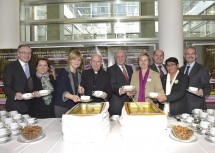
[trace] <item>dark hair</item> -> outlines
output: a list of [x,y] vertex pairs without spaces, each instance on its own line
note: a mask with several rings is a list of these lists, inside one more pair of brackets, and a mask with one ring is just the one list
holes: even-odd
[[38,58],[35,65],[37,68],[39,61],[46,61],[48,65],[49,70],[50,68],[50,64],[48,59],[44,58]]
[[172,57],[168,58],[165,62],[165,64],[166,66],[168,62],[172,62],[176,64],[177,66],[179,64],[178,59],[174,57]]
[[184,52],[185,54],[188,49],[193,49],[197,55],[197,52],[196,47],[192,46],[186,46],[184,50]]
[[18,46],[17,51],[20,51],[20,48],[24,47],[28,47],[31,51],[31,48],[26,44],[22,44]]

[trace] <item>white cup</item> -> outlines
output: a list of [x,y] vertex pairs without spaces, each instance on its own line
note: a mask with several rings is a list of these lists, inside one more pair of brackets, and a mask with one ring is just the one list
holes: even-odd
[[25,119],[27,119],[31,117],[27,114],[23,114],[22,117]]
[[8,140],[9,137],[5,136],[6,137],[0,137],[0,142],[4,142]]
[[184,119],[185,119],[189,117],[190,115],[191,114],[184,113],[180,116]]
[[7,128],[1,128],[0,131],[0,136],[3,136],[7,134],[8,132]]
[[22,117],[22,115],[20,114],[15,114],[11,117],[15,120],[20,120]]
[[210,134],[215,135],[215,127],[211,127],[209,131]]
[[195,109],[194,108],[193,113],[198,115],[204,110],[200,109]]
[[30,124],[34,124],[36,120],[36,118],[30,118],[26,120],[28,121],[27,122]]
[[0,112],[0,116],[5,116],[7,114],[6,110],[1,110]]
[[15,111],[11,111],[10,110],[9,115],[11,118],[14,114],[18,114],[18,113],[15,109]]
[[23,128],[28,125],[27,124],[26,122],[23,122],[19,123],[22,128]]
[[3,128],[4,127],[4,123],[2,122],[0,122],[0,128]]
[[93,94],[95,97],[101,97],[103,93],[103,91],[94,91]]
[[120,118],[120,116],[118,115],[112,115],[110,119],[114,121],[118,121]]
[[193,122],[194,118],[190,116],[189,115],[186,119],[186,122],[191,123]]
[[26,94],[22,94],[22,98],[25,99],[31,99],[33,97],[33,93],[24,93]]
[[135,86],[129,85],[125,85],[123,86],[124,90],[129,91],[133,91],[135,88]]
[[156,92],[149,92],[149,96],[152,98],[154,98],[158,96],[158,93]]
[[7,125],[9,126],[11,130],[17,129],[19,126],[19,124],[17,123],[11,123]]
[[14,122],[12,118],[5,118],[4,120],[5,124],[9,124]]
[[198,88],[194,87],[189,87],[189,91],[193,92],[197,92],[198,90]]
[[215,137],[211,136],[208,136],[208,137],[210,140],[215,141]]
[[214,123],[215,121],[215,117],[211,115],[208,115],[207,117],[207,121],[212,122],[210,123]]
[[211,123],[207,121],[201,121],[200,123],[200,127],[204,128],[202,129],[207,129],[210,125]]
[[90,96],[82,96],[80,97],[81,101],[89,101],[90,100]]
[[214,113],[214,109],[207,109],[207,113],[213,115]]
[[201,112],[200,114],[200,118],[207,118],[208,114],[207,112]]

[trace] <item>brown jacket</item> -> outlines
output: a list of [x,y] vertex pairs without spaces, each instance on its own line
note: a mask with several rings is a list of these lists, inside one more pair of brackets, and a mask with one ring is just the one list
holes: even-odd
[[[148,78],[146,83],[145,90],[145,100],[148,102],[152,102],[152,99],[148,97],[149,93],[152,92],[156,92],[160,94],[164,94],[164,92],[160,78],[159,73],[156,72],[150,69]],[[134,98],[137,102],[139,94],[139,70],[135,72],[134,72],[131,79],[131,83],[130,84],[134,86],[135,86],[135,88],[137,92]]]

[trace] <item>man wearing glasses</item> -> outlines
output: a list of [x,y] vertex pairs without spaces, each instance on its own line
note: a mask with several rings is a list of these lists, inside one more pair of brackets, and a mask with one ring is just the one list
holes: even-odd
[[7,111],[11,111],[16,110],[20,113],[23,114],[28,113],[28,107],[27,102],[26,100],[22,98],[22,96],[25,92],[25,88],[27,80],[35,71],[31,68],[29,67],[28,62],[30,61],[31,57],[31,52],[32,52],[30,47],[26,45],[20,45],[17,50],[17,55],[18,59],[17,60],[6,65],[4,69],[4,73],[3,80],[5,91],[7,98],[5,107]]

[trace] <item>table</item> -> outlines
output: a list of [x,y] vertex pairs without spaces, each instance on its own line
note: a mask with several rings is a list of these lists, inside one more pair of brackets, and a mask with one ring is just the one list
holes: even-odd
[[195,134],[198,138],[197,142],[189,143],[183,143],[172,140],[168,135],[169,131],[167,130],[166,138],[162,141],[145,141],[139,142],[141,141],[126,142],[121,138],[120,133],[120,124],[115,121],[111,121],[111,129],[106,141],[104,142],[96,143],[80,144],[70,143],[63,141],[62,137],[61,126],[61,119],[57,118],[50,119],[39,119],[37,124],[42,126],[44,132],[46,136],[39,141],[31,143],[21,143],[17,141],[17,136],[12,136],[12,140],[4,144],[0,144],[0,153],[102,153],[138,153],[142,152],[147,153],[215,153],[215,143],[210,143],[206,141],[203,135]]

